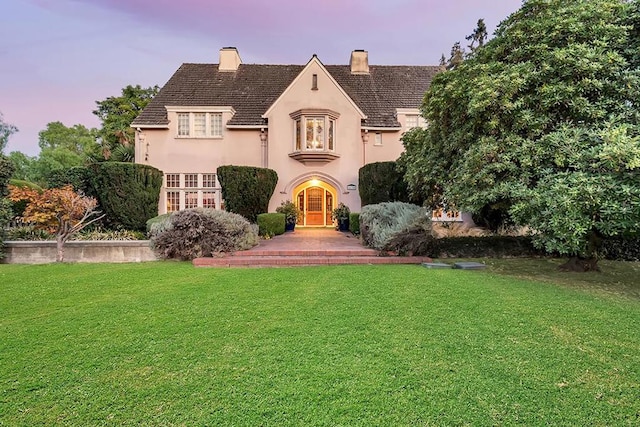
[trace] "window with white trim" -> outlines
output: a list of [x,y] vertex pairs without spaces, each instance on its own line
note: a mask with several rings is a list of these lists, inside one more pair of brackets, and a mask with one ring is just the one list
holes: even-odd
[[328,110],[300,110],[290,115],[294,121],[294,151],[334,152],[336,140],[336,122],[339,114]]
[[199,207],[218,209],[222,209],[223,205],[221,197],[221,189],[217,181],[215,173],[167,173],[165,176],[165,200],[166,212],[170,212]]
[[180,112],[176,114],[178,118],[177,135],[179,137],[202,138],[222,138],[222,113],[218,112]]
[[374,146],[381,146],[383,145],[382,140],[382,133],[380,132],[376,132],[374,136]]
[[406,115],[405,118],[405,129],[408,130],[418,127],[425,128],[426,126],[426,122],[424,118],[420,115]]

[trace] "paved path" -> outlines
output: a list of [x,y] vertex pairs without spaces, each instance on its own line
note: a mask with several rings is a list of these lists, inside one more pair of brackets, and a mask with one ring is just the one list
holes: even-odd
[[268,240],[261,240],[258,246],[245,251],[241,251],[221,257],[203,258],[198,258],[193,261],[194,265],[200,267],[262,267],[285,266],[320,265],[357,264],[416,264],[432,261],[426,257],[379,256],[378,250],[363,247],[357,237],[347,232],[339,232],[332,228],[306,228],[296,227],[295,231],[276,236]]
[[360,250],[365,249],[361,243],[358,237],[349,232],[338,232],[335,228],[321,227],[298,227],[292,232],[287,232],[281,235],[275,236],[268,240],[261,240],[259,245],[245,252],[258,251],[305,250]]

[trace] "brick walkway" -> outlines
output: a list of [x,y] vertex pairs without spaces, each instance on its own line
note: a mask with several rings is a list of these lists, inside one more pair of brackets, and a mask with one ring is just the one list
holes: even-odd
[[276,236],[268,240],[261,240],[257,246],[249,250],[238,252],[224,257],[214,258],[197,258],[192,262],[196,267],[261,267],[317,265],[356,264],[418,264],[432,261],[427,257],[380,256],[377,251],[362,246],[359,239],[350,233],[339,232],[332,228],[297,227],[295,231]]

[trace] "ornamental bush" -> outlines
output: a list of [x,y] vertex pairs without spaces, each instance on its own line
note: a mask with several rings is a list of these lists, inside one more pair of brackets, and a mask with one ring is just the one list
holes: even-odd
[[360,168],[359,173],[359,194],[362,202],[362,206],[387,202],[399,201],[404,202],[410,202],[409,192],[405,181],[403,172],[395,161],[369,163]]
[[257,222],[259,229],[259,235],[271,237],[271,236],[280,235],[285,233],[285,229],[286,215],[283,213],[264,213],[257,216]]
[[[9,185],[20,188],[28,188],[40,191],[43,189],[37,184],[29,181],[22,180],[12,179],[9,181]],[[11,206],[13,217],[22,216],[27,205],[27,200],[20,200],[11,202]]]
[[195,208],[172,213],[167,220],[161,220],[151,225],[151,242],[154,249],[161,258],[172,259],[190,260],[200,257],[210,257],[220,253],[231,252],[248,249],[256,245],[259,240],[257,227],[248,222],[243,216],[229,212],[206,208]]
[[640,236],[633,237],[610,237],[603,240],[600,250],[600,254],[604,259],[623,261],[640,261]]
[[161,231],[167,228],[169,223],[169,219],[172,213],[170,212],[165,214],[159,215],[150,219],[146,223],[146,230],[149,235],[156,234]]
[[351,212],[349,216],[349,230],[352,234],[357,235],[361,234],[360,233],[360,213]]
[[269,203],[275,189],[278,179],[277,173],[273,170],[264,168],[244,166],[236,166],[228,165],[218,167],[217,170],[218,179],[222,188],[222,196],[225,202],[226,210],[243,216],[252,222],[256,222],[257,216],[261,213],[267,212]]
[[101,210],[106,214],[105,223],[109,228],[139,231],[145,231],[147,220],[157,215],[160,192],[163,180],[163,172],[151,166],[139,164],[118,162],[104,162],[91,165],[90,183],[96,194]]
[[395,234],[407,229],[417,222],[422,220],[426,215],[426,209],[412,204],[401,202],[388,202],[364,206],[360,215],[360,230],[363,243],[367,246],[380,250],[384,250],[388,242],[393,238]]

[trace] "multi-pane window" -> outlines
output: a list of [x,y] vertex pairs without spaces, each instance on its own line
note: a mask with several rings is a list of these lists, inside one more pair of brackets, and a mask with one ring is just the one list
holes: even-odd
[[181,192],[172,190],[166,192],[166,211],[168,212],[172,212],[176,211],[180,209],[180,193]]
[[202,194],[202,207],[205,208],[211,208],[215,209],[216,207],[216,194],[215,192],[207,191],[203,191]]
[[193,112],[189,113],[178,113],[178,131],[177,135],[180,137],[190,137],[199,138],[212,137],[217,138],[222,137],[222,113],[210,112]]
[[178,116],[178,136],[189,136],[190,126],[190,117],[189,113],[179,113]]
[[203,179],[202,187],[208,188],[212,188],[216,187],[216,174],[212,174],[211,173],[207,174],[202,174],[202,181]]
[[426,125],[426,121],[422,116],[418,115],[406,115],[405,120],[405,127],[407,130],[418,127],[423,127],[423,129]]
[[166,174],[166,187],[169,188],[176,188],[180,187],[180,174],[172,173],[170,174]]
[[198,207],[213,208],[222,208],[221,192],[217,184],[215,173],[170,173],[165,175],[165,192],[166,212],[170,212]]
[[195,208],[198,207],[198,192],[196,191],[186,191],[184,192],[185,200],[185,209]]
[[294,124],[295,128],[295,151],[335,151],[335,120],[329,117],[313,117],[305,116],[295,120]]
[[198,174],[184,174],[184,187],[189,188],[194,188],[198,187]]
[[211,113],[209,114],[210,120],[210,134],[213,136],[222,136],[222,114],[218,113]]
[[206,137],[206,113],[193,113],[194,125],[194,137]]

